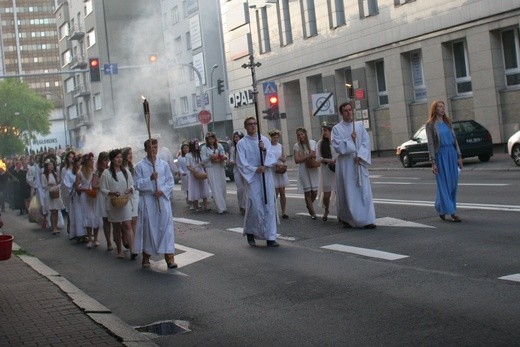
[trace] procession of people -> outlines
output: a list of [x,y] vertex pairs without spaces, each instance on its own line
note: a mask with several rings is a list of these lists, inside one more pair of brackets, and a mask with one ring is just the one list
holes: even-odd
[[[0,161],[0,206],[2,213],[7,205],[54,235],[64,231],[70,240],[85,244],[87,250],[101,246],[99,232],[102,228],[107,252],[115,250],[116,258],[135,260],[141,255],[142,268],[149,268],[151,256],[163,254],[168,269],[177,268],[175,260],[175,237],[172,208],[173,204],[174,176],[181,182],[181,193],[191,213],[214,212],[220,214],[229,213],[225,167],[232,166],[236,186],[238,210],[244,217],[243,234],[251,247],[257,247],[257,240],[264,240],[267,247],[280,247],[276,239],[282,219],[288,219],[286,189],[289,184],[287,169],[287,157],[280,142],[280,130],[270,129],[267,137],[257,131],[258,123],[256,117],[247,117],[244,121],[245,136],[240,130],[234,131],[228,152],[213,133],[207,133],[203,144],[197,139],[183,141],[178,148],[176,166],[170,156],[164,157],[164,149],[171,153],[167,147],[159,147],[157,139],[148,138],[143,145],[146,156],[134,165],[132,147],[105,150],[97,154],[68,150],[57,156],[55,150]],[[317,219],[316,201],[323,211],[321,221],[328,221],[330,213],[335,212],[343,228],[376,229],[376,218],[368,169],[371,164],[371,148],[369,136],[362,123],[355,121],[353,104],[346,102],[337,107],[342,119],[338,124],[322,123],[319,141],[309,138],[307,130],[302,127],[296,128],[296,139],[292,152],[297,174],[298,189],[302,192],[306,207],[311,219]],[[433,125],[430,154],[438,185],[436,208],[442,220],[449,213],[453,222],[462,221],[455,213],[456,179],[446,188],[444,157],[439,154]],[[442,150],[450,151],[451,168],[461,166],[459,150],[449,128],[451,123],[445,114],[442,101],[432,106],[428,124],[447,125],[444,136],[451,141],[440,141]]]

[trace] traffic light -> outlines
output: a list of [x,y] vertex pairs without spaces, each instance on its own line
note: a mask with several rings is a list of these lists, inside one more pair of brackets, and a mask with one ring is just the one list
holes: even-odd
[[266,115],[262,117],[267,120],[273,120],[274,118],[271,110],[270,109],[266,109],[261,112],[266,114]]
[[276,94],[272,94],[268,97],[269,109],[273,119],[277,119],[279,116],[279,112],[278,95]]
[[99,82],[100,80],[100,63],[98,58],[90,58],[89,61],[90,81],[93,82]]
[[149,54],[148,59],[149,62],[152,63],[156,63],[158,60],[158,56],[155,52],[154,54]]
[[217,82],[217,87],[218,85],[217,90],[219,95],[221,95],[224,91],[224,81],[220,79],[218,79]]

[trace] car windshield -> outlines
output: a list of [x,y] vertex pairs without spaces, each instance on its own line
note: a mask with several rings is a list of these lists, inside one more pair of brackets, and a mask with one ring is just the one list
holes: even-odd
[[419,140],[426,141],[427,138],[426,133],[425,127],[422,127],[414,134],[413,139],[415,140]]

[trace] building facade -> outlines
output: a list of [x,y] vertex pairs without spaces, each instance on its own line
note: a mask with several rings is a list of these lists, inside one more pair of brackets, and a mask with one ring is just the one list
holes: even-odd
[[[218,137],[223,139],[232,132],[232,122],[225,91],[227,83],[226,65],[224,57],[219,0],[172,0],[161,2],[162,6],[163,26],[165,42],[165,57],[169,80],[172,115],[172,122],[175,132],[179,139],[203,138],[203,134],[209,130],[216,133]],[[198,114],[202,109],[209,110],[212,117],[211,121],[203,127],[199,119]]]
[[[21,75],[20,79],[27,83],[30,89],[53,102],[55,108],[50,117],[51,127],[51,133],[45,136],[33,134],[36,138],[27,148],[35,151],[51,147],[59,148],[68,145],[68,140],[64,126],[62,78],[56,73],[60,71],[60,64],[58,51],[56,23],[54,12],[56,5],[55,0],[0,0],[0,45],[1,75]],[[25,116],[20,112],[19,117]]]
[[[490,1],[439,0],[434,2],[421,0],[277,0],[230,0],[221,0],[221,6],[230,95],[238,95],[248,88],[251,80],[250,73],[241,67],[249,58],[248,33],[252,34],[252,51],[256,60],[263,64],[257,70],[260,111],[266,107],[262,87],[268,82],[276,87],[280,102],[280,111],[286,114],[286,119],[262,120],[262,130],[274,127],[281,128],[286,153],[296,140],[295,129],[303,125],[314,139],[319,139],[321,121],[339,121],[337,106],[348,99],[356,102],[356,119],[363,121],[372,138],[373,151],[392,151],[415,132],[427,119],[429,104],[438,99],[445,101],[448,113],[454,120],[474,119],[490,130],[495,144],[503,143],[520,128],[520,46],[519,42],[520,4],[516,0]],[[254,114],[253,104],[246,101],[233,105],[232,114],[235,129],[242,128],[244,117]],[[324,107],[331,111],[314,115],[326,96],[332,94]]]
[[[119,146],[135,146],[141,148],[143,143],[133,143],[133,138],[142,138],[147,132],[142,103],[144,96],[149,102],[152,116],[151,125],[152,132],[166,138],[172,137],[170,121],[171,117],[168,92],[168,82],[159,66],[149,61],[151,55],[159,56],[164,53],[164,44],[161,25],[161,15],[160,2],[146,2],[135,0],[60,0],[55,13],[59,37],[59,53],[62,71],[71,71],[69,75],[63,75],[64,104],[73,146],[91,151],[105,150]],[[91,64],[93,58],[97,60],[99,70],[96,74]]]

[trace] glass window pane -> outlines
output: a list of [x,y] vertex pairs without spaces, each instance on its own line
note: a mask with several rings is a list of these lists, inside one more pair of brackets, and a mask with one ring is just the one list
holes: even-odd
[[468,76],[467,75],[466,65],[465,58],[464,43],[462,42],[457,42],[453,44],[453,49],[455,64],[455,73],[457,78],[464,77]]
[[515,37],[513,30],[510,30],[502,32],[502,40],[504,56],[505,68],[509,69],[518,68],[518,62],[516,50]]

